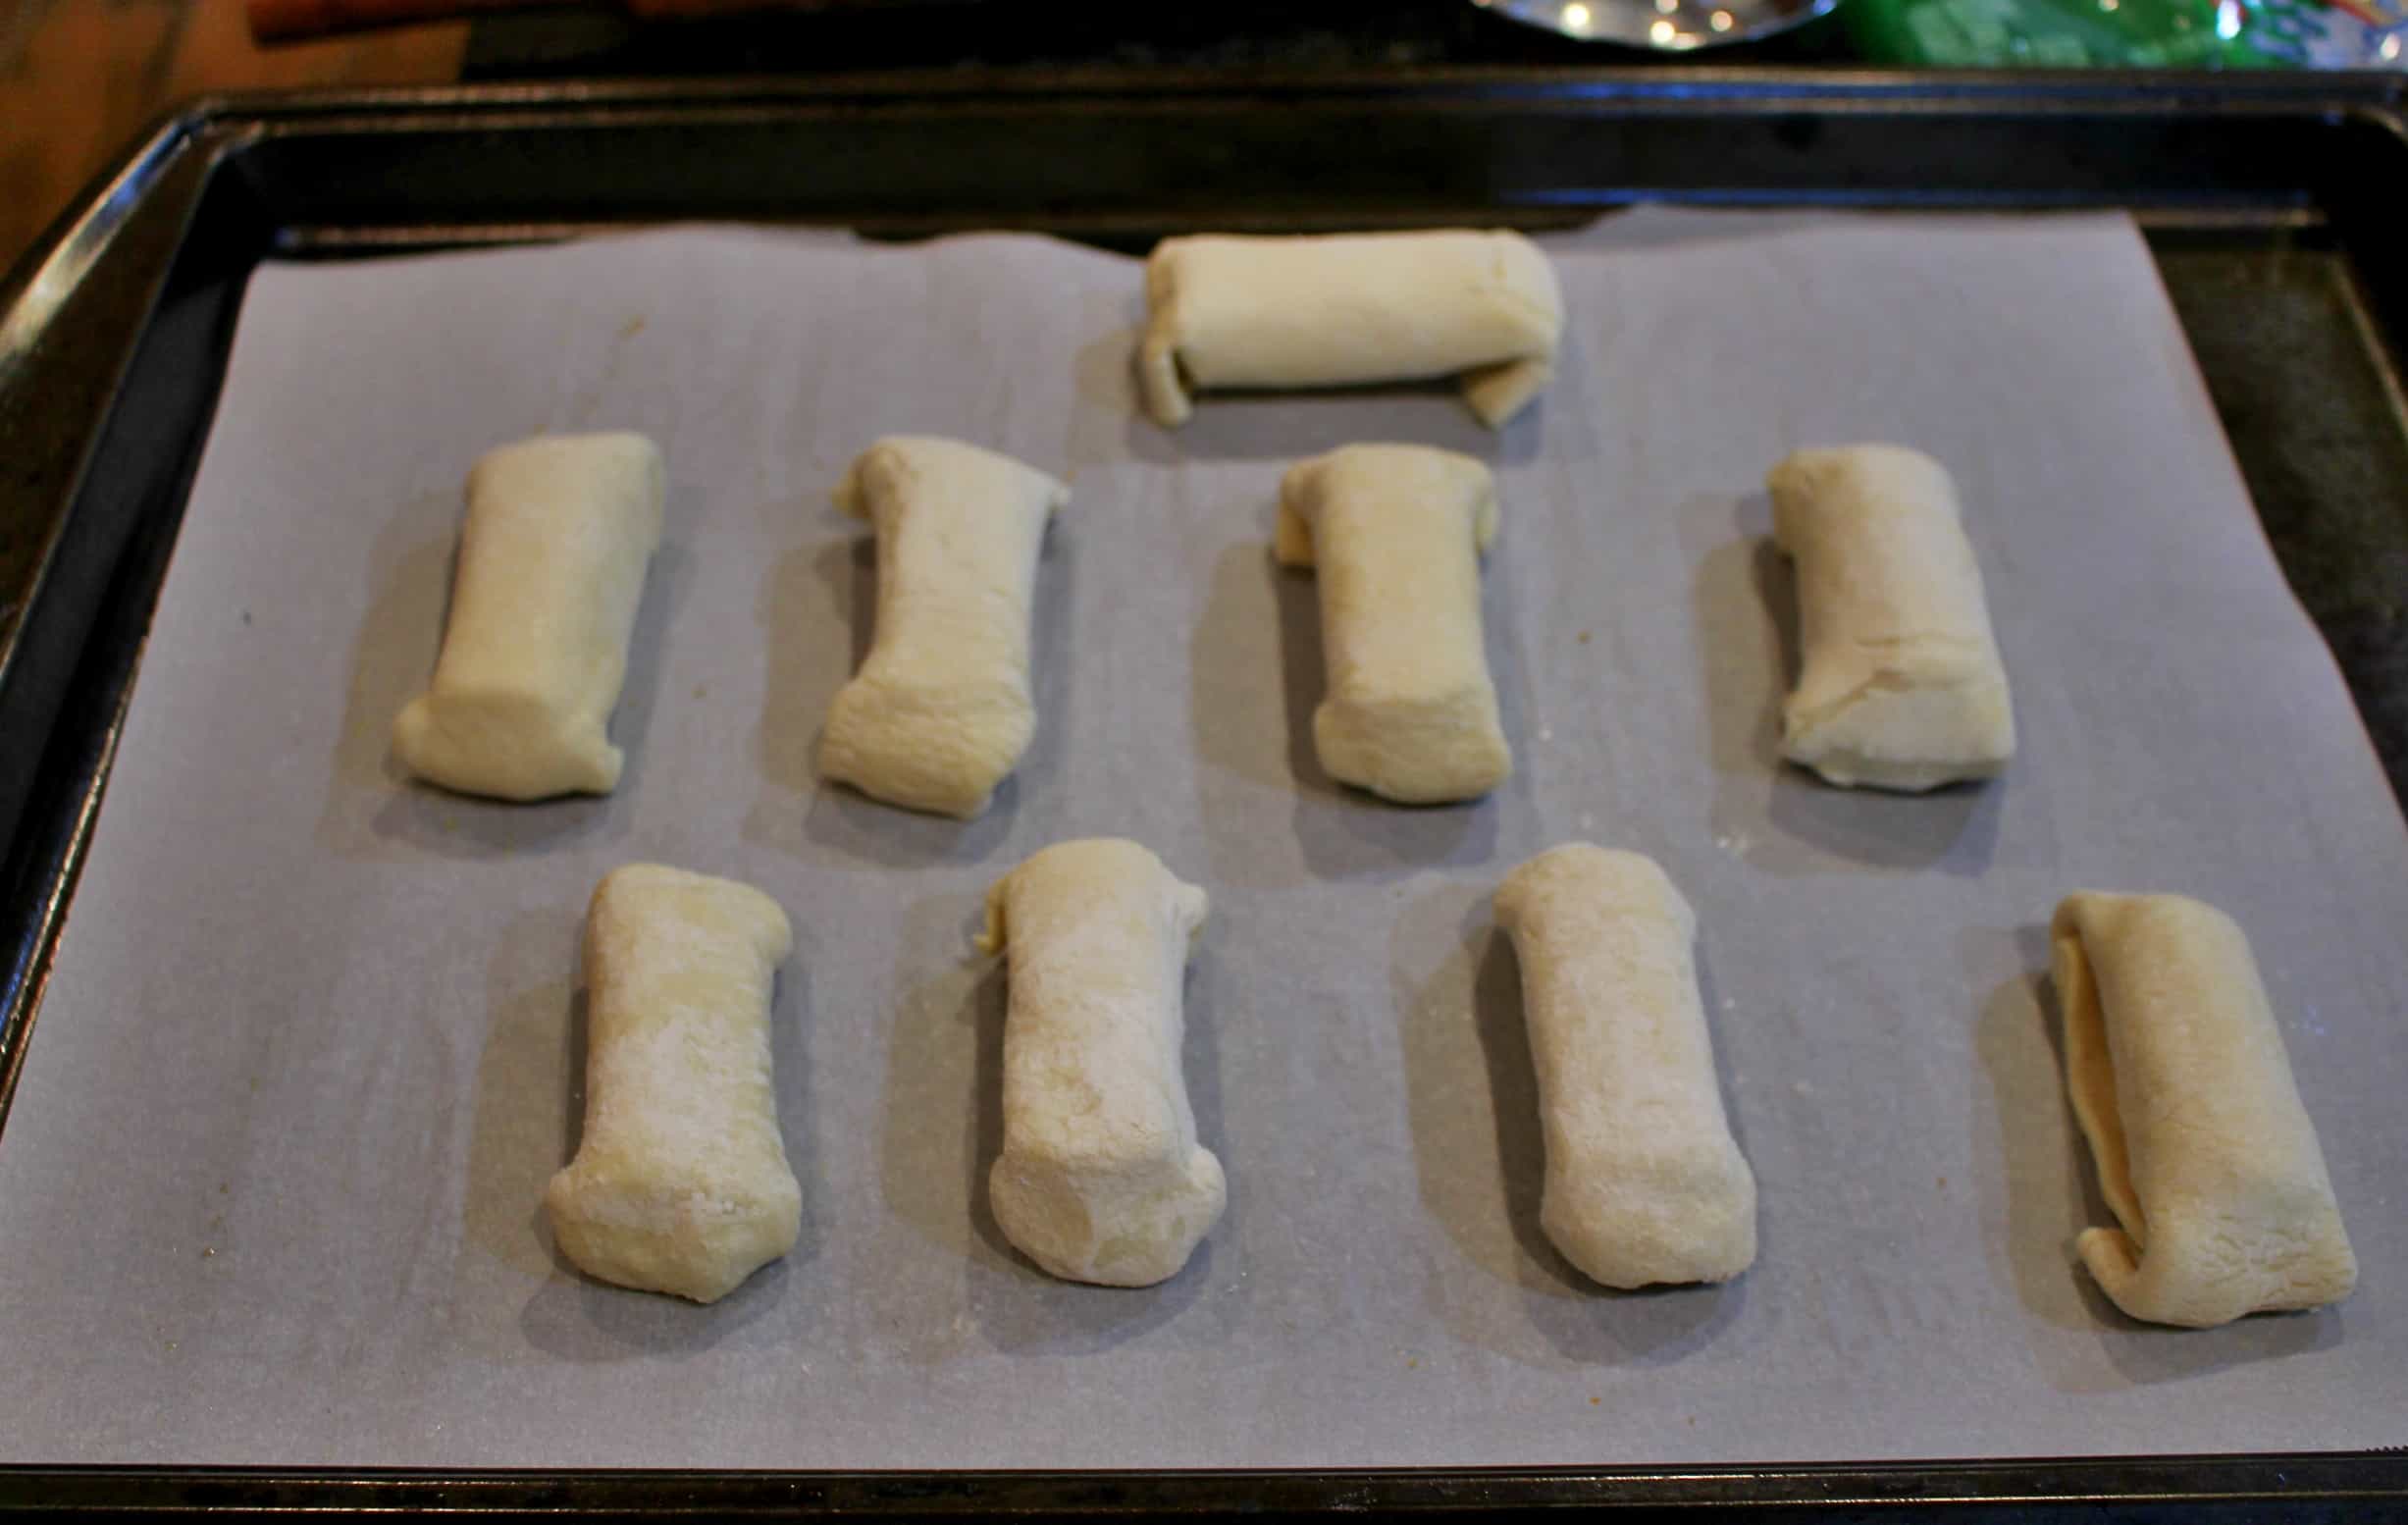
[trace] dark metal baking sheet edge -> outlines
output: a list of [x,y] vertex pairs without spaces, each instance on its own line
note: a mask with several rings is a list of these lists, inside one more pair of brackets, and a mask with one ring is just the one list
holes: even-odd
[[[0,922],[0,1117],[2,1121],[108,771],[134,669],[214,400],[244,274],[274,246],[393,246],[494,228],[497,219],[419,206],[421,218],[298,217],[250,151],[271,143],[336,145],[424,134],[628,131],[890,110],[974,118],[1169,110],[1210,118],[1312,98],[1398,115],[1596,113],[1770,127],[1806,155],[1828,126],[1863,114],[2046,122],[2085,118],[2348,123],[2401,138],[2398,81],[2258,77],[2235,80],[2078,77],[1734,76],[1652,72],[1629,76],[1460,72],[1400,80],[1227,81],[1148,79],[1137,98],[1111,79],[762,81],[330,93],[206,102],[161,127],[0,286],[0,828],[12,827]],[[1542,1508],[1609,1508],[1641,1516],[1739,1505],[1771,1517],[1856,1518],[1947,1506],[1956,1518],[2017,1519],[2070,1513],[2119,1518],[2408,1519],[2408,1454],[2375,1451],[2289,1455],[1505,1471],[878,1474],[0,1467],[0,1509],[272,1515],[331,1508],[514,1516],[820,1514],[885,1518],[1185,1515],[1407,1510],[1478,1516]],[[2408,209],[2357,197],[2330,219],[2254,180],[2226,198],[2196,185],[2158,215],[2239,228],[2325,227],[2380,256],[2359,266],[2371,322],[2396,340],[2408,318]],[[1640,198],[1718,199],[1640,178],[1560,197],[1503,186],[1492,211],[1525,224]],[[2107,199],[2081,185],[2057,198],[2020,182],[1992,194],[1838,185],[1819,204],[2075,205]],[[1178,210],[1110,210],[1088,220],[1099,235],[1178,221]],[[187,424],[179,438],[141,452],[128,444],[172,416]],[[1812,195],[1740,187],[1719,199],[1795,204]],[[1054,206],[1028,225],[1077,224],[1073,208]],[[80,625],[50,611],[60,602],[87,604]],[[885,208],[888,232],[923,231]],[[33,554],[4,539],[31,530]]]

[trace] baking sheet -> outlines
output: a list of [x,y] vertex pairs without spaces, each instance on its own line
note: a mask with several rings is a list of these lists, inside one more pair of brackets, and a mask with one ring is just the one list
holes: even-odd
[[[2281,583],[2140,239],[2121,219],[1860,221],[1644,212],[1552,243],[1574,314],[1562,372],[1536,411],[1491,436],[1443,390],[1210,401],[1177,434],[1138,416],[1127,362],[1142,304],[1134,261],[1020,236],[891,246],[738,229],[258,272],[104,809],[0,1153],[0,1453],[6,1461],[865,1467],[1606,1463],[2347,1447],[2401,1443],[2408,1351],[2402,1283],[2408,837],[2327,652]],[[2070,1235],[2103,1217],[2056,1079],[2042,926],[2072,886],[2186,889],[2232,911],[2252,933],[2365,1270],[2343,1307],[2190,1334],[2124,1321],[2074,1269]],[[582,1016],[572,984],[582,906],[602,871],[643,858],[742,877],[777,895],[799,931],[775,1005],[780,1111],[808,1205],[798,1251],[708,1310],[581,1281],[550,1252],[538,1196],[574,1141]],[[1215,898],[1189,979],[1186,1062],[1202,1135],[1229,1167],[1230,1213],[1182,1275],[1140,1292],[1050,1283],[1001,1241],[980,1184],[995,1146],[1002,979],[968,948],[983,887],[1052,840],[1132,834]],[[1762,1188],[1760,1261],[1729,1288],[1613,1295],[1583,1285],[1537,1231],[1541,1156],[1515,970],[1486,898],[1513,864],[1575,836],[1653,854],[1700,909],[1704,988],[1736,1128]],[[667,451],[671,505],[616,726],[631,762],[615,797],[524,809],[442,796],[396,775],[387,726],[433,660],[466,464],[529,432],[640,427]],[[1793,613],[1757,482],[1788,447],[1861,438],[1918,443],[1957,472],[2016,692],[2023,751],[1999,784],[1915,799],[1839,793],[1772,762]],[[1073,479],[1041,571],[1037,742],[988,816],[967,825],[904,815],[813,783],[811,751],[826,705],[869,639],[868,538],[825,495],[870,438],[912,430],[969,438]],[[1277,477],[1295,457],[1357,439],[1416,440],[1481,453],[1499,471],[1505,528],[1485,575],[1491,656],[1519,770],[1481,806],[1405,812],[1335,790],[1312,760],[1307,719],[1321,685],[1314,586],[1267,557]]]

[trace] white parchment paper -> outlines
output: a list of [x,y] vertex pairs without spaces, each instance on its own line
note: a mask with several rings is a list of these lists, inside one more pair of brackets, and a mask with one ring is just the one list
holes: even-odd
[[[1562,372],[1537,410],[1493,436],[1440,391],[1208,401],[1180,433],[1140,419],[1127,364],[1142,299],[1135,261],[1019,236],[897,247],[732,229],[259,272],[0,1163],[0,1459],[48,1461],[885,1467],[1571,1463],[2348,1447],[2408,1441],[2408,836],[2327,652],[2278,576],[2141,240],[2121,220],[1813,220],[1642,214],[1552,244],[1573,313]],[[2184,889],[2228,909],[2251,932],[2365,1269],[2344,1307],[2188,1334],[2122,1320],[2074,1268],[2068,1238],[2103,1216],[2057,1079],[2042,926],[2074,886]],[[583,1041],[573,974],[583,906],[601,872],[645,858],[744,878],[779,897],[799,928],[774,1012],[780,1112],[808,1203],[797,1252],[711,1309],[584,1282],[552,1255],[538,1198],[574,1140]],[[1028,852],[1086,833],[1135,835],[1214,897],[1189,982],[1188,1083],[1231,1184],[1229,1215],[1182,1276],[1143,1292],[1053,1284],[1008,1251],[980,1184],[997,1140],[1002,982],[968,947],[978,895]],[[1576,836],[1653,854],[1700,908],[1705,992],[1736,1128],[1762,1185],[1761,1259],[1730,1288],[1616,1296],[1582,1284],[1536,1229],[1541,1155],[1515,969],[1486,897],[1525,856]],[[387,728],[434,658],[465,467],[486,447],[543,430],[642,428],[666,449],[671,505],[616,726],[632,761],[613,798],[516,808],[443,796],[396,775]],[[2015,688],[2023,750],[1997,785],[1909,799],[1833,791],[1772,760],[1792,611],[1758,481],[1789,447],[1871,438],[1919,444],[1957,473]],[[876,435],[955,434],[1073,479],[1041,571],[1038,741],[991,815],[968,826],[902,814],[813,782],[815,733],[871,631],[869,538],[826,504],[842,467]],[[1485,582],[1491,656],[1519,770],[1479,807],[1406,812],[1335,790],[1311,758],[1307,717],[1322,686],[1314,585],[1267,556],[1277,478],[1293,458],[1358,439],[1426,441],[1493,461],[1506,516]]]

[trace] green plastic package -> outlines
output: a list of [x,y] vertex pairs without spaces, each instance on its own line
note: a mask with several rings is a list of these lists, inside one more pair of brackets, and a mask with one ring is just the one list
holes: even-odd
[[1840,11],[1855,45],[1870,60],[1902,66],[1939,68],[2408,68],[2408,0],[1846,0]]

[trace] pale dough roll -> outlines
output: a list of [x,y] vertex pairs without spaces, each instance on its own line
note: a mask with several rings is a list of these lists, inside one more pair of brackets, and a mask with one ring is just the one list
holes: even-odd
[[1182,424],[1191,413],[1190,389],[1298,389],[1462,376],[1466,397],[1484,422],[1497,427],[1525,406],[1549,380],[1565,318],[1559,287],[1547,257],[1526,237],[1509,232],[1440,231],[1419,233],[1291,237],[1202,236],[1166,239],[1152,252],[1146,272],[1150,318],[1140,353],[1140,379],[1148,412],[1165,428]]
[[1328,692],[1313,717],[1317,756],[1333,777],[1406,804],[1477,799],[1510,776],[1512,762],[1486,658],[1481,608],[1480,558],[1498,530],[1498,506],[1488,467],[1465,455],[1418,446],[1358,444],[1295,465],[1283,479],[1274,553],[1283,564],[1317,568]]
[[1218,1158],[1198,1143],[1182,1072],[1182,974],[1191,940],[1209,912],[1206,892],[1178,880],[1145,847],[1123,839],[1092,839],[1057,844],[1028,858],[989,891],[983,948],[1010,954],[1003,1087],[1004,1142],[990,1175],[992,1206],[1005,1236],[1044,1270],[1069,1280],[1116,1286],[1148,1286],[1176,1275],[1224,1210],[1227,1183]]
[[1727,1281],[1750,1267],[1756,1251],[1755,1181],[1728,1127],[1693,960],[1695,914],[1654,862],[1638,854],[1570,843],[1531,859],[1506,878],[1494,896],[1494,913],[1517,949],[1546,1153],[1541,1223],[1551,1241],[1584,1275],[1612,1288]]
[[1029,671],[1034,588],[1043,536],[1050,516],[1068,503],[1068,490],[1056,480],[1004,455],[956,442],[920,436],[881,438],[857,459],[834,495],[840,508],[873,523],[878,539],[876,632],[871,652],[833,703],[819,753],[823,774],[894,805],[964,817],[978,815],[1028,746],[1036,722]]
[[2008,683],[1953,482],[1938,461],[1905,447],[1863,445],[1795,451],[1768,474],[1776,541],[1796,560],[1802,654],[1801,677],[1783,710],[1784,754],[1835,783],[1915,791],[1997,773],[2015,753],[2015,727]]
[[2253,1312],[2312,1307],[2340,1300],[2354,1288],[2357,1270],[2315,1130],[2296,1089],[2282,1039],[2244,933],[2226,915],[2186,896],[2081,893],[2067,897],[2052,920],[2053,975],[2063,1015],[2068,1084],[2076,1119],[2089,1144],[2103,1196],[2122,1227],[2084,1230],[2075,1247],[2110,1298],[2133,1318],[2179,1326],[2215,1327]]
[[773,1087],[769,1013],[776,969],[791,952],[791,927],[775,901],[744,884],[650,864],[614,869],[596,889],[587,923],[588,1057],[583,1133],[575,1158],[550,1182],[545,1200],[560,1250],[574,1263],[602,1281],[711,1302],[733,1289],[759,1266],[790,1251],[799,1234],[801,1194],[780,1134]]
[[443,646],[430,686],[401,710],[393,727],[396,752],[411,772],[451,789],[521,802],[573,792],[609,793],[620,778],[624,754],[606,738],[607,721],[620,694],[648,564],[662,536],[664,472],[658,448],[639,434],[542,437],[492,450],[478,460],[467,479],[468,501]]

